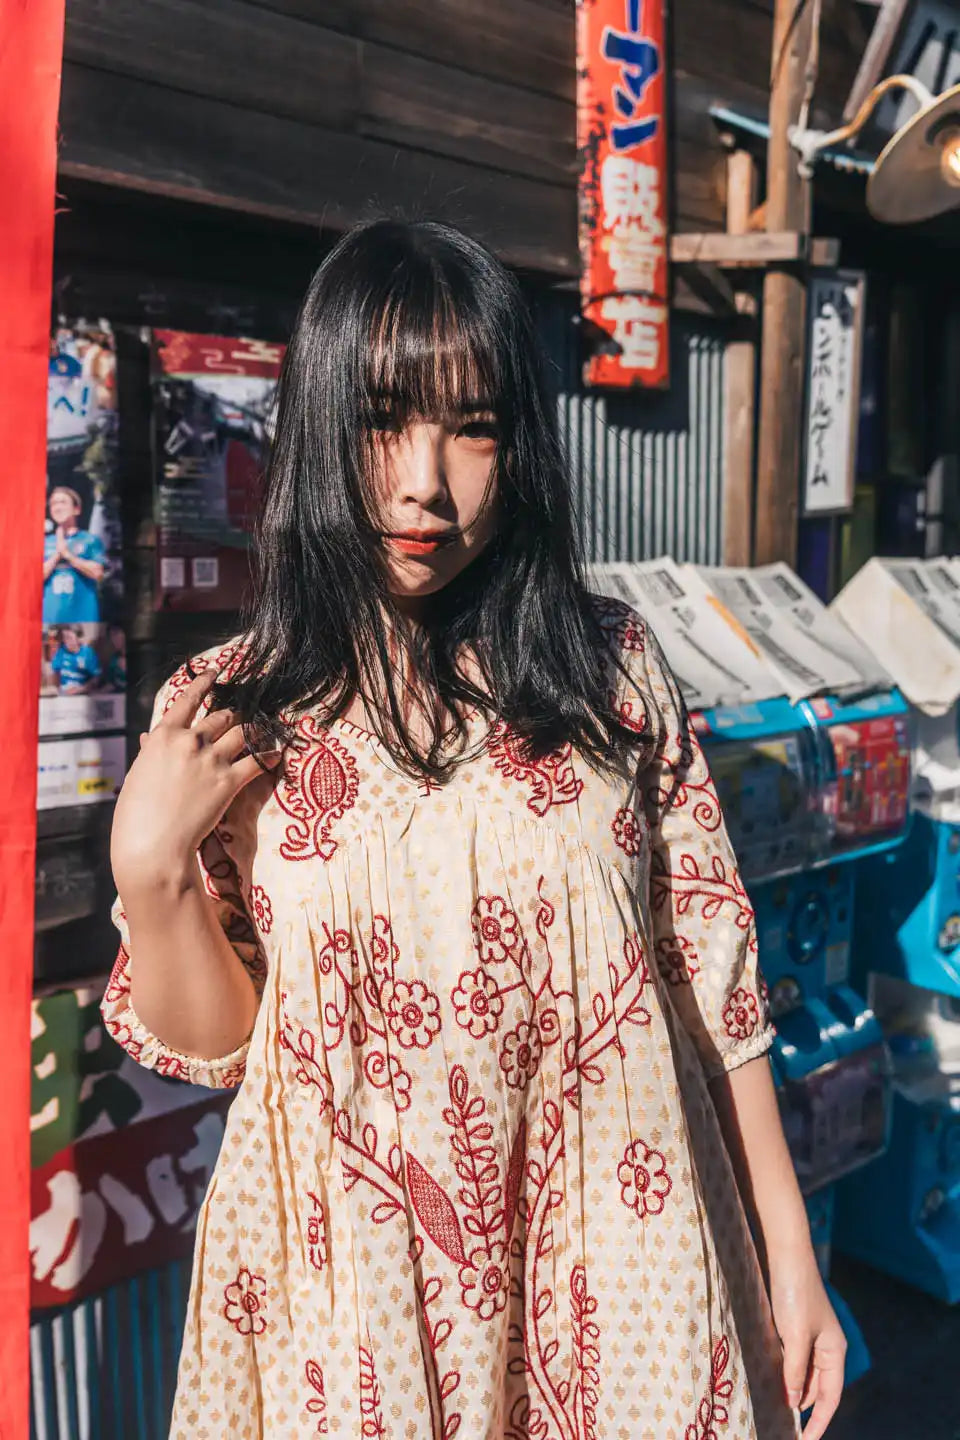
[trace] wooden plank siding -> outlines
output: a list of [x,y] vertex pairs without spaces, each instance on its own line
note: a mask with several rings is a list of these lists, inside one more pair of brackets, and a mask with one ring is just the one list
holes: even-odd
[[[513,264],[571,277],[577,273],[574,0],[395,0],[68,0],[61,121],[61,172],[90,178],[313,226],[339,228],[374,212],[431,214],[469,227]],[[713,98],[764,114],[770,61],[771,0],[675,0],[671,14],[672,220],[677,230],[722,230],[724,223],[724,164],[718,140],[706,111]],[[827,0],[819,99],[827,117],[835,120],[859,57],[849,18],[838,19],[845,0]]]

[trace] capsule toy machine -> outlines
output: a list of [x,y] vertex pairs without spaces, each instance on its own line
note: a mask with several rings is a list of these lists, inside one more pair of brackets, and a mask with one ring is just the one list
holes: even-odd
[[894,1065],[893,1110],[890,1146],[884,1157],[840,1186],[837,1203],[837,1236],[843,1250],[952,1304],[960,1300],[960,754],[957,698],[960,694],[960,587],[953,561],[871,561],[833,603],[865,640],[881,654],[913,704],[914,744],[913,821],[906,841],[897,857],[879,855],[862,868],[855,940],[856,974],[867,988],[885,1029]]
[[[866,1004],[847,984],[852,908],[852,867],[829,862],[854,840],[852,822],[840,840],[837,762],[820,720],[800,697],[828,686],[862,691],[869,683],[860,664],[828,651],[808,632],[799,633],[755,587],[768,572],[699,571],[660,561],[628,568],[634,602],[650,616],[685,693],[715,781],[731,837],[757,916],[761,964],[770,989],[777,1034],[771,1058],[785,1131],[804,1194],[822,1271],[829,1272],[833,1199],[830,1187],[837,1177],[872,1156],[884,1144],[888,1103],[887,1061],[882,1036]],[[847,1320],[850,1380],[870,1362],[854,1319],[838,1299]],[[701,670],[693,687],[686,649],[697,643],[726,678],[710,684]],[[835,621],[831,627],[821,606],[812,613],[824,630],[838,630],[840,647],[855,651],[855,643]],[[818,603],[784,567],[767,567],[779,572],[812,607]],[[704,642],[708,617],[724,616],[724,628]],[[675,636],[686,628],[683,644]]]

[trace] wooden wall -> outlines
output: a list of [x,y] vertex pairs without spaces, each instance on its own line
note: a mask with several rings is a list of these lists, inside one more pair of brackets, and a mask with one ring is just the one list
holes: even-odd
[[[471,228],[513,264],[563,276],[577,274],[574,0],[68,0],[61,118],[63,176],[93,179],[334,230],[372,213],[397,212],[443,217]],[[716,99],[765,114],[773,0],[674,0],[671,15],[674,224],[679,230],[723,227],[723,155],[706,108]],[[865,37],[850,0],[826,0],[820,92],[830,119],[838,116]]]

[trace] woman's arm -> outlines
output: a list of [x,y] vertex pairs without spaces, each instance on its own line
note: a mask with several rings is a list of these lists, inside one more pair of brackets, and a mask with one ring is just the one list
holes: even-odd
[[243,732],[229,712],[218,711],[196,722],[197,710],[213,685],[215,671],[196,678],[141,742],[141,750],[118,797],[111,842],[111,861],[130,936],[130,1000],[137,1018],[163,1045],[186,1056],[215,1059],[234,1052],[249,1038],[257,1010],[257,994],[249,973],[221,924],[205,888],[196,854],[241,789],[264,775],[261,765],[247,753]]
[[820,1440],[837,1408],[842,1393],[846,1342],[820,1277],[810,1235],[809,1223],[783,1132],[769,1062],[765,1056],[750,1061],[712,1080],[710,1088],[745,1206],[752,1223],[760,1257],[767,1276],[773,1313],[784,1351],[784,1375],[789,1403],[804,1410],[813,1405],[813,1413],[804,1432],[805,1440]]

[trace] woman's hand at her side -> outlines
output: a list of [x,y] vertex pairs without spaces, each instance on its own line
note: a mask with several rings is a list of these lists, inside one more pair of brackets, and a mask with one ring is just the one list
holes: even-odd
[[200,674],[175,701],[153,730],[141,738],[140,752],[128,774],[118,797],[112,830],[111,859],[118,890],[122,894],[161,883],[177,885],[189,883],[196,872],[195,855],[202,841],[215,828],[237,793],[263,773],[263,765],[277,764],[279,752],[261,756],[262,763],[248,752],[243,730],[230,711],[215,711],[194,723],[199,708],[217,678],[215,670]]
[[846,1339],[830,1302],[810,1248],[806,1248],[795,1260],[778,1257],[772,1260],[770,1274],[770,1298],[775,1322],[783,1347],[783,1375],[789,1403],[802,1411],[813,1409],[803,1432],[804,1440],[820,1440],[837,1410],[843,1391]]

